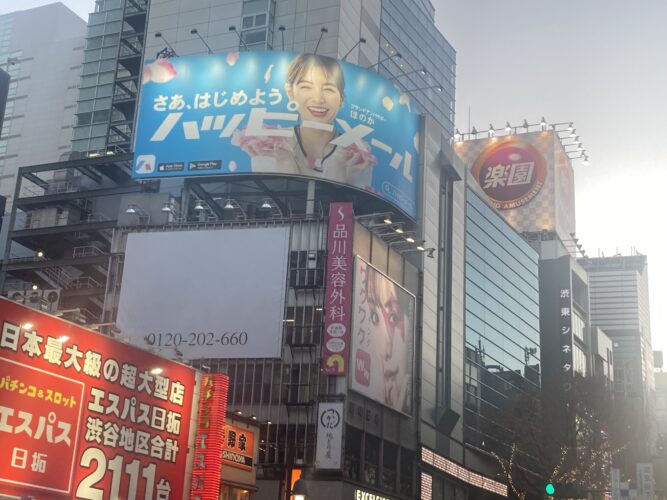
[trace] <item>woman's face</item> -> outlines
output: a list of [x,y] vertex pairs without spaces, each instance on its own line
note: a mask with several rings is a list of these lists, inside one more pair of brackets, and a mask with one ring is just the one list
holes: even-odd
[[385,402],[391,406],[400,409],[403,405],[407,390],[408,358],[409,353],[406,333],[407,321],[405,311],[401,310],[397,296],[396,287],[388,280],[375,274],[368,277],[372,285],[370,307],[371,334],[374,341],[376,360],[378,357],[382,368],[382,378]]
[[324,123],[332,123],[343,103],[343,99],[333,78],[325,73],[322,67],[313,64],[310,69],[304,72],[299,79],[287,89],[288,95],[291,100],[297,103],[302,120],[306,120]]

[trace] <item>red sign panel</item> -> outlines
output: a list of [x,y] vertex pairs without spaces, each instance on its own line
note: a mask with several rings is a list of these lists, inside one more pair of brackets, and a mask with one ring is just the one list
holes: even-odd
[[227,424],[224,425],[222,444],[222,456],[223,464],[249,471],[252,471],[254,451],[254,433],[250,430],[245,429]]
[[103,500],[115,498],[161,500],[180,499],[184,493],[189,427],[196,371],[75,325],[0,298],[0,443],[0,493],[18,496],[38,494],[40,499],[70,498]]
[[354,224],[353,203],[331,203],[329,210],[326,287],[325,292],[325,310],[322,369],[324,374],[334,376],[344,376],[347,372],[347,362],[349,353],[352,285],[352,243]]
[[202,377],[202,386],[200,398],[191,491],[191,500],[218,500],[220,495],[221,477],[221,468],[220,459],[223,448],[224,422],[226,412],[229,383],[229,376],[218,374],[207,374]]
[[547,164],[542,154],[530,144],[521,140],[511,140],[497,143],[486,148],[475,161],[471,170],[472,174],[496,208],[503,210],[517,208],[529,202],[542,188],[545,182],[547,174]]

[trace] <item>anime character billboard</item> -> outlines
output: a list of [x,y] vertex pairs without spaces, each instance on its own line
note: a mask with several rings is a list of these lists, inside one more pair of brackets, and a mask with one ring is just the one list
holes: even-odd
[[268,173],[311,177],[340,183],[371,192],[393,204],[411,217],[415,218],[418,178],[419,116],[412,107],[409,96],[400,92],[391,82],[373,71],[327,57],[311,54],[266,51],[262,52],[246,52],[159,59],[144,65],[139,118],[135,141],[134,177],[139,179],[172,176],[211,175],[238,173]]

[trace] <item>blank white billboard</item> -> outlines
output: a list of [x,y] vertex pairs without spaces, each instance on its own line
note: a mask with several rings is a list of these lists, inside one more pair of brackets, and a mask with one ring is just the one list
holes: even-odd
[[264,358],[281,357],[289,236],[289,228],[253,228],[198,231],[135,233],[128,235],[117,320],[122,335],[130,338],[132,343],[148,349],[157,347],[161,355],[168,357],[182,356],[186,359],[209,358]]

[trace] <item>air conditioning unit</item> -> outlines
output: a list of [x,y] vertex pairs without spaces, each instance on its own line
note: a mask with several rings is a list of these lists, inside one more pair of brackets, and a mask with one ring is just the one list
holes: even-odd
[[37,290],[8,290],[8,298],[32,308],[46,312],[52,313],[56,312],[59,308],[61,289],[39,289]]

